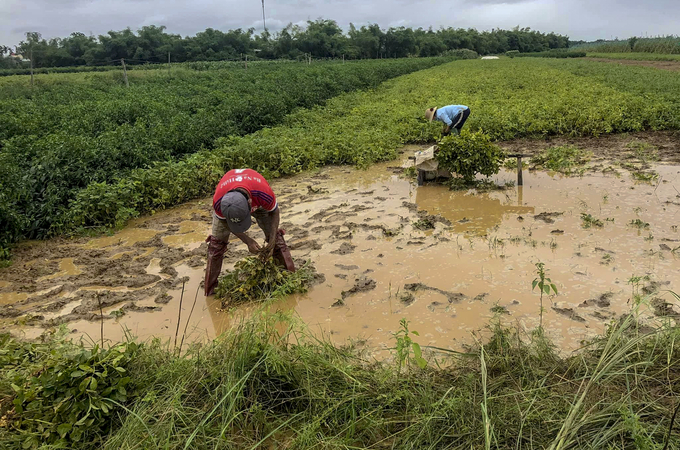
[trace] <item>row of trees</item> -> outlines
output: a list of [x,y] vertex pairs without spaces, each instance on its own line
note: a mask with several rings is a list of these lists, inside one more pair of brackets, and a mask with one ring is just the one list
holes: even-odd
[[32,54],[35,67],[53,67],[81,65],[99,65],[123,58],[132,62],[166,62],[169,53],[173,62],[237,59],[245,55],[261,59],[298,58],[308,54],[316,58],[338,58],[343,56],[348,59],[408,57],[413,56],[436,56],[448,50],[467,48],[482,54],[502,53],[511,50],[532,52],[569,47],[568,37],[552,33],[542,33],[526,28],[517,27],[511,30],[495,30],[481,32],[471,29],[442,28],[438,30],[400,27],[383,30],[376,24],[357,27],[351,24],[346,34],[334,20],[321,19],[307,22],[306,28],[291,24],[279,32],[256,34],[254,29],[222,31],[209,28],[192,36],[183,37],[179,35],[167,33],[165,26],[145,26],[135,33],[130,28],[120,31],[112,31],[97,37],[75,32],[65,38],[43,39],[39,33],[27,33],[27,38],[14,49],[0,45],[0,67],[17,66],[19,59],[8,57],[12,51],[27,58]]

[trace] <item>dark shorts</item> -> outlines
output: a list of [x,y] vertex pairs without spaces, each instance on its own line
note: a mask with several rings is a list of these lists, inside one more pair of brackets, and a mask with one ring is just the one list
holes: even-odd
[[467,108],[461,112],[454,117],[451,128],[454,128],[460,130],[464,125],[470,114],[470,108]]
[[[212,235],[223,242],[228,242],[231,233],[229,229],[227,221],[224,219],[220,219],[213,210]],[[271,228],[271,219],[269,213],[265,210],[261,208],[250,214],[255,218],[260,229],[264,232],[266,241],[269,242],[270,237],[269,235]]]

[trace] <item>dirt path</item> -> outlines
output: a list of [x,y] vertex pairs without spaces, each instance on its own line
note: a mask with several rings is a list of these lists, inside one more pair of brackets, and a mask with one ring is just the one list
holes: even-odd
[[[628,172],[598,159],[583,177],[564,177],[525,170],[524,186],[486,193],[452,191],[441,185],[418,186],[401,175],[401,161],[378,165],[365,172],[339,166],[272,182],[282,210],[282,226],[297,262],[310,259],[327,280],[304,295],[292,296],[270,306],[277,310],[293,310],[314,331],[328,335],[339,344],[351,339],[380,353],[393,344],[393,335],[404,316],[421,335],[420,344],[458,349],[496,315],[530,329],[538,324],[538,293],[530,291],[537,261],[544,261],[561,294],[545,302],[544,324],[563,349],[576,348],[582,339],[601,331],[608,320],[627,311],[632,287],[627,282],[632,275],[648,276],[638,287],[654,294],[650,314],[674,315],[676,310],[664,303],[663,289],[680,290],[680,272],[677,268],[680,245],[680,165],[656,165],[660,178],[650,185],[634,181]],[[14,266],[0,271],[0,329],[24,338],[36,338],[64,323],[74,335],[99,340],[100,310],[104,317],[105,338],[116,342],[127,332],[144,339],[154,336],[174,338],[183,281],[182,330],[195,300],[196,306],[188,325],[189,340],[209,339],[226,330],[257,306],[222,312],[214,299],[201,296],[206,247],[204,240],[210,229],[210,200],[206,198],[140,219],[112,236],[24,243],[15,250]],[[623,143],[641,139],[638,135],[585,141],[602,157],[622,159],[635,156]],[[236,241],[229,246],[223,271],[248,254],[245,246]],[[602,221],[602,227],[584,228],[582,213]],[[671,144],[659,153],[661,160],[678,161]],[[503,172],[494,178],[500,184],[515,180],[515,173]],[[670,133],[649,135],[659,145],[672,140]],[[538,143],[514,142],[511,147],[538,150]],[[261,240],[260,232],[253,227],[252,236]]]
[[638,60],[616,59],[588,57],[581,59],[585,60],[610,63],[615,63],[623,65],[638,66],[648,67],[665,70],[676,71],[680,71],[680,61],[652,61]]

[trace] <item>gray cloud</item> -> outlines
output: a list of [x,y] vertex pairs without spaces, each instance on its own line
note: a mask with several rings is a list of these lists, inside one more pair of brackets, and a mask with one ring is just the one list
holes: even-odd
[[[266,0],[267,26],[274,32],[289,23],[302,23],[322,17],[336,20],[346,30],[351,21],[356,25],[378,23],[383,27],[395,26],[428,27],[471,27],[483,30],[494,28],[530,27],[542,31],[553,31],[568,35],[573,39],[623,38],[633,35],[677,33],[680,28],[680,15],[669,13],[678,9],[677,0],[562,0],[375,0]],[[25,31],[38,31],[46,38],[66,36],[75,31],[96,35],[129,27],[133,30],[145,25],[165,25],[170,33],[192,35],[209,27],[220,29],[262,27],[261,0],[95,0],[0,0],[0,44],[13,45],[23,39]]]

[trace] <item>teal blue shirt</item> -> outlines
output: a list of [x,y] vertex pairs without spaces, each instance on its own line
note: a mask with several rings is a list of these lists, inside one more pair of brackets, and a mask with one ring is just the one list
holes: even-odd
[[444,107],[437,109],[435,115],[436,120],[443,122],[448,126],[452,126],[453,120],[457,115],[469,107],[462,105],[449,105]]

